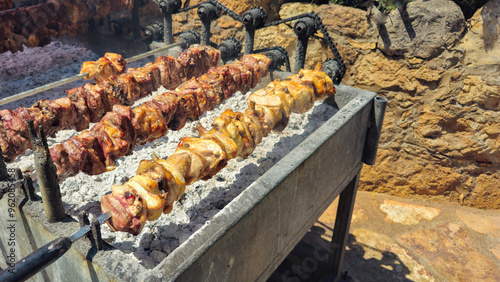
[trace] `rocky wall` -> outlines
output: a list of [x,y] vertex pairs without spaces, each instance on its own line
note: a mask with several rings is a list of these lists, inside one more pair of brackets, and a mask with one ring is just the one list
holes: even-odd
[[[500,208],[500,75],[500,0],[491,0],[466,21],[461,9],[452,0],[414,0],[403,9],[394,10],[387,16],[374,9],[367,11],[333,4],[321,5],[298,3],[283,4],[284,0],[276,1],[221,1],[239,14],[260,4],[269,12],[268,20],[282,19],[308,12],[316,12],[322,19],[347,65],[347,73],[342,83],[363,89],[375,91],[389,100],[376,166],[365,166],[362,173],[360,189],[391,194],[406,197],[428,197],[438,201],[449,201],[480,208]],[[278,45],[283,47],[290,53],[292,66],[296,45],[292,22],[256,31],[255,49]],[[241,24],[224,14],[212,25],[213,41],[217,43],[230,36],[234,36],[243,41],[244,29]],[[312,68],[317,63],[333,56],[318,31],[310,40],[306,60],[306,67]],[[174,32],[201,26],[197,16],[193,13],[174,16]],[[195,5],[200,0],[195,0],[184,4]]]
[[385,22],[378,26],[379,32],[378,49],[360,58],[354,67],[357,71],[346,78],[345,83],[373,90],[389,98],[390,102],[376,165],[363,169],[361,189],[409,197],[419,195],[438,200],[454,201],[464,205],[480,208],[500,208],[500,153],[499,149],[500,121],[500,42],[498,37],[500,1],[492,0],[475,13],[471,19],[465,22],[459,8],[451,1],[414,1],[407,6],[406,14],[393,11]]

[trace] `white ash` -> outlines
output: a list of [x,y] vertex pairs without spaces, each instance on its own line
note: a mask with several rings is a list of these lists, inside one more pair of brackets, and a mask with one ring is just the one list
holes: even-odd
[[[161,216],[157,221],[149,222],[139,236],[135,236],[121,232],[111,232],[107,226],[103,228],[103,238],[122,251],[129,254],[148,268],[154,267],[167,255],[189,238],[189,236],[199,229],[219,211],[261,175],[277,162],[302,141],[313,131],[334,114],[335,109],[328,105],[318,102],[314,109],[304,115],[292,115],[288,126],[282,133],[272,133],[260,143],[250,157],[244,160],[231,160],[226,167],[210,180],[206,181],[198,181],[186,188],[185,196],[175,204],[172,213]],[[61,188],[64,201],[67,205],[66,209],[75,214],[82,208],[90,212],[99,213],[99,200],[102,196],[110,191],[110,182],[114,179],[114,184],[122,184],[134,175],[140,161],[144,159],[151,159],[151,155],[155,154],[161,158],[165,158],[172,154],[181,138],[188,136],[198,136],[195,127],[197,122],[189,123],[180,131],[169,131],[166,136],[152,143],[136,147],[132,155],[119,159],[116,170],[97,176],[89,176],[82,173],[63,182]],[[222,105],[201,118],[200,123],[209,130],[212,120],[219,115],[227,108],[235,110],[242,110],[246,108],[246,99],[249,94],[237,93]]]
[[[137,236],[121,232],[112,232],[107,225],[102,227],[103,238],[111,244],[148,268],[152,268],[205,224],[234,198],[320,126],[336,112],[335,108],[318,101],[312,110],[303,115],[293,114],[286,129],[280,133],[272,133],[259,144],[249,158],[231,160],[225,168],[208,181],[198,181],[186,188],[186,192],[180,201],[175,204],[172,213],[161,216],[158,220],[147,223],[143,231]],[[61,192],[67,213],[76,216],[81,209],[97,215],[100,214],[100,200],[103,195],[110,192],[111,184],[122,184],[134,175],[140,161],[144,159],[151,159],[152,153],[163,159],[172,154],[181,138],[188,136],[198,136],[196,129],[197,122],[191,122],[179,131],[169,131],[167,135],[151,143],[136,147],[131,155],[119,159],[117,167],[114,171],[95,176],[86,175],[82,173],[67,179],[61,183]],[[42,76],[39,71],[33,77],[46,76],[43,84],[60,79],[60,75],[70,76],[78,73],[82,62],[86,60],[94,60],[99,57],[90,51],[80,50],[78,46],[63,46],[62,50],[74,50],[57,54],[65,58],[68,67],[60,66],[44,70]],[[16,73],[27,70],[22,66],[27,66],[40,55],[40,61],[46,55],[41,51],[33,50],[28,61],[19,62],[12,58],[7,65],[4,58],[8,61],[10,57],[0,57],[0,76],[4,77],[8,75],[4,69],[6,65],[16,70],[4,85],[16,85],[17,90],[10,93],[17,93],[35,87],[28,82],[31,78],[24,78]],[[199,121],[205,128],[210,129],[213,119],[218,116],[227,108],[235,110],[243,110],[247,107],[246,100],[249,94],[237,93],[214,110],[204,115]],[[79,84],[62,86],[60,90],[38,95],[11,103],[7,106],[13,109],[20,106],[30,106],[39,99],[53,99],[64,96],[64,90],[85,84],[80,80]],[[14,163],[8,164],[9,167],[20,167],[25,170],[34,168],[30,151],[23,156],[18,157]],[[78,132],[66,130],[58,133],[56,138],[49,138],[49,147],[62,142]],[[72,63],[73,53],[85,54],[85,59]],[[161,89],[155,93],[135,103],[135,105],[165,91]],[[144,65],[139,61],[135,66]]]
[[[6,52],[0,55],[0,89],[0,98],[3,98],[75,75],[79,73],[81,65],[84,61],[91,61],[96,60],[100,57],[95,53],[76,43],[72,44],[65,43],[55,40],[43,47],[25,48],[23,52],[17,52],[13,54],[10,52]],[[66,95],[64,90],[76,87],[85,84],[82,80],[55,88],[33,96],[28,97],[6,105],[2,105],[0,109],[14,109],[20,106],[29,107],[37,101],[41,99],[57,99]]]

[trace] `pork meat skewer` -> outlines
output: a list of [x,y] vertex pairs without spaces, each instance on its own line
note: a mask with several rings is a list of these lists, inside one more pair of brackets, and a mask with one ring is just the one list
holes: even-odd
[[168,89],[173,89],[193,76],[198,76],[205,72],[211,67],[218,64],[220,57],[220,52],[212,47],[201,46],[190,48],[180,53],[178,58],[162,56],[156,59],[155,63],[149,63],[138,69],[130,68],[124,73],[118,76],[111,75],[105,80],[99,80],[100,84],[98,85],[88,83],[84,86],[71,89],[66,91],[68,97],[58,99],[50,101],[42,100],[36,103],[30,108],[19,107],[15,110],[0,110],[0,145],[6,162],[12,162],[16,156],[23,154],[31,147],[26,120],[34,120],[35,131],[41,126],[48,136],[54,136],[58,131],[66,129],[73,129],[80,131],[88,128],[89,123],[97,122],[116,105],[131,105],[140,98],[148,95],[155,90],[162,86]]
[[255,86],[267,72],[271,60],[262,54],[244,55],[241,60],[227,65],[211,68],[208,72],[197,79],[193,78],[183,84],[174,91],[168,91],[133,109],[125,106],[114,105],[113,110],[108,113],[90,130],[74,136],[66,141],[51,148],[50,152],[57,169],[59,180],[75,175],[81,171],[91,175],[100,174],[114,168],[118,158],[130,154],[136,144],[144,144],[160,138],[165,135],[168,129],[179,130],[189,121],[197,120],[204,112],[212,110],[223,101],[238,91],[247,91]]

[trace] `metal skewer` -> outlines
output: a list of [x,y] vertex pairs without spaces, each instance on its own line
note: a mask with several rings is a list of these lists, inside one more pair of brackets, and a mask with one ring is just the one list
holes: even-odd
[[[62,79],[58,81],[41,86],[9,97],[4,98],[0,101],[0,105],[8,104],[8,103],[19,100],[23,98],[31,96],[54,88],[60,86],[73,82],[86,77],[89,73],[81,73],[68,78]],[[182,43],[178,42],[177,43],[171,44],[161,48],[152,50],[126,59],[124,60],[128,63],[133,62],[152,55],[156,53],[182,45]]]
[[76,81],[87,76],[89,74],[87,73],[83,73],[67,78],[51,83],[20,93],[0,100],[0,105],[3,105],[23,98],[37,94],[44,91],[52,89],[56,87]]
[[[68,237],[61,237],[50,242],[35,251],[21,260],[13,267],[8,268],[0,272],[0,281],[24,281],[28,279],[63,256],[70,248],[73,242],[74,242],[81,238],[91,231],[91,225],[86,225]],[[107,212],[97,218],[97,221],[101,224],[111,218],[111,214]]]
[[161,48],[156,49],[137,55],[124,60],[128,61],[126,62],[128,63],[142,59],[155,54],[155,53],[170,49],[179,46],[183,45],[182,44],[181,42],[177,42],[163,47]]

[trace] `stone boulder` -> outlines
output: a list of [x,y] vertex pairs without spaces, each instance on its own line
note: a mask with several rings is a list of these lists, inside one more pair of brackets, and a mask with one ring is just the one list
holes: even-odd
[[465,51],[464,57],[462,61],[463,64],[470,67],[478,67],[486,65],[500,65],[500,0],[492,0],[487,3],[480,9],[476,12],[470,20],[471,24],[470,29],[463,39],[460,45]]
[[[395,49],[389,49],[381,41],[385,35],[381,32],[377,50],[358,56],[344,82],[352,86],[375,91],[389,100],[377,161],[374,166],[364,166],[359,189],[387,193],[407,197],[429,196],[438,201],[452,201],[465,205],[482,208],[500,209],[499,191],[500,167],[500,83],[497,47],[488,51],[487,44],[498,44],[494,36],[483,39],[495,26],[492,14],[499,15],[499,0],[491,0],[470,19],[468,25],[473,27],[460,39],[461,33],[460,29],[444,28],[440,44],[412,44],[400,49],[401,53]],[[422,1],[416,0],[406,7],[411,19],[416,7],[433,3],[440,6],[436,1]],[[424,24],[420,20],[419,27],[415,25],[416,37]],[[455,4],[450,3],[449,10]],[[429,17],[434,13],[429,10]]]
[[378,24],[380,36],[378,44],[381,51],[390,56],[400,56],[426,58],[430,58],[438,55],[444,50],[454,45],[463,35],[465,28],[465,20],[462,12],[457,4],[450,0],[432,0],[426,1],[419,0],[410,2],[405,8],[393,10],[386,18],[378,14]]

